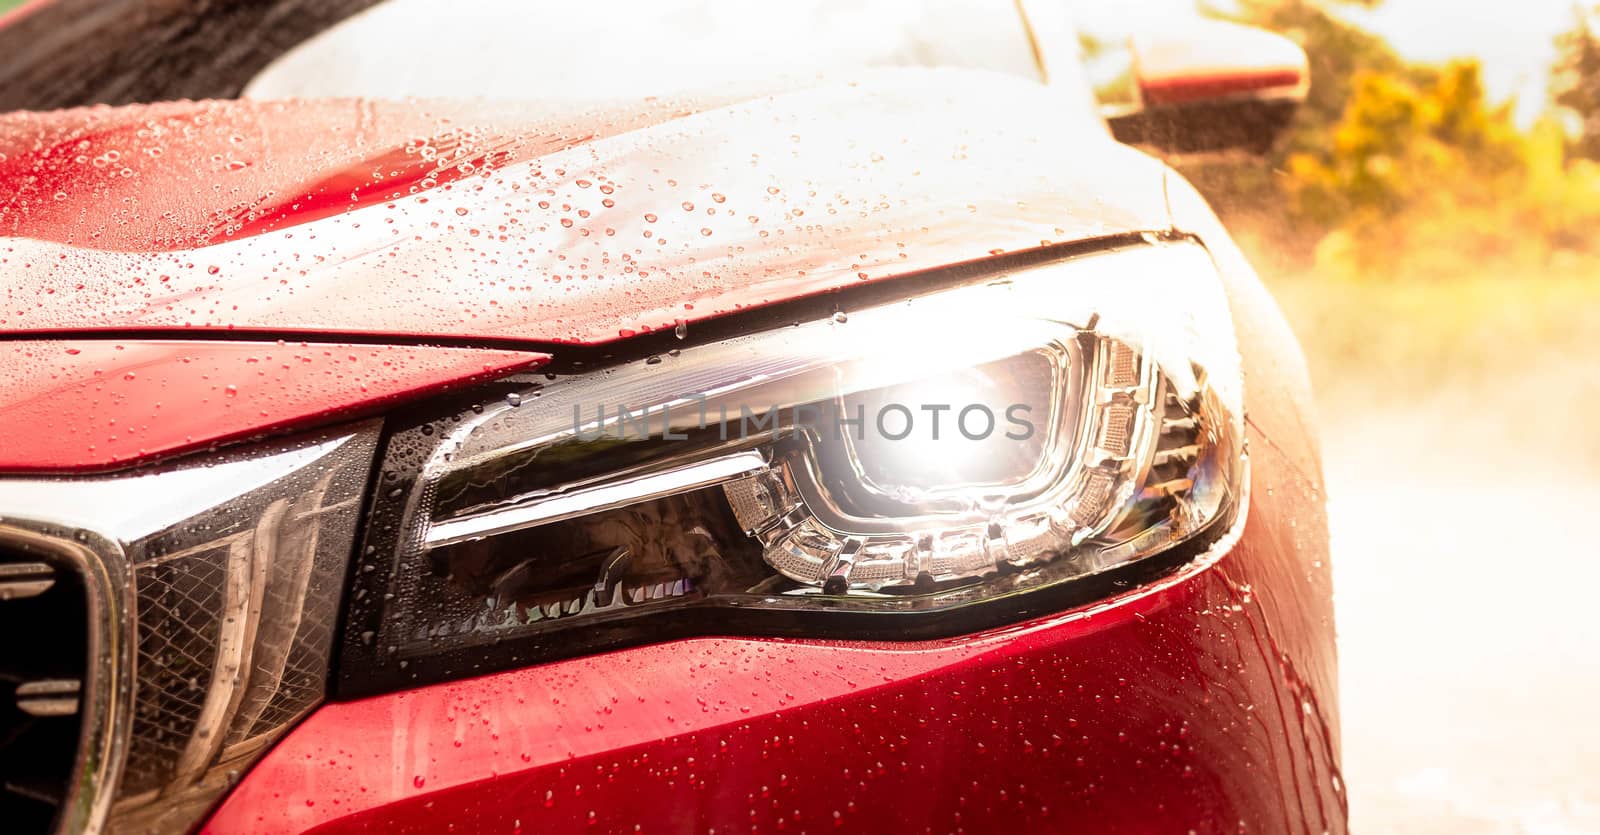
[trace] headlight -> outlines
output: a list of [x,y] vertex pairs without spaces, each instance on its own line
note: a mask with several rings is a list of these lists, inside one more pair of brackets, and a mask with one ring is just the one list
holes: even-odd
[[353,694],[675,635],[717,633],[906,638],[958,632],[1084,602],[1148,573],[1167,569],[1223,532],[1244,490],[1241,379],[1228,308],[1208,254],[1193,242],[1156,242],[1034,266],[893,303],[611,365],[507,386],[493,401],[466,403],[457,413],[419,417],[393,431],[354,594],[340,681]]

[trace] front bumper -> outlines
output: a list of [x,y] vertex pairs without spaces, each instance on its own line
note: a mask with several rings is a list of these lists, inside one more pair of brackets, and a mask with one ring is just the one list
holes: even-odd
[[1277,447],[1252,437],[1252,498],[1242,534],[1163,582],[1084,609],[976,635],[915,644],[703,638],[645,646],[318,708],[250,771],[204,827],[205,833],[858,831],[1343,832],[1347,806],[1340,782],[1332,616],[1321,496]]

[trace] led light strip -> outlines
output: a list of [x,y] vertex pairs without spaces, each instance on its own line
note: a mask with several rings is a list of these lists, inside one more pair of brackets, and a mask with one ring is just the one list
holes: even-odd
[[499,511],[469,515],[430,526],[424,539],[426,548],[437,548],[574,518],[714,485],[763,470],[768,466],[766,455],[752,449],[659,472],[633,476],[552,494]]

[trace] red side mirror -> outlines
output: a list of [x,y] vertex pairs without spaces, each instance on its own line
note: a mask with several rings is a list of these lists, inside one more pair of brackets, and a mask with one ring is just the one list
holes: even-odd
[[1122,141],[1153,146],[1164,151],[1185,153],[1243,149],[1264,152],[1284,130],[1309,89],[1309,74],[1305,52],[1287,38],[1255,28],[1217,21],[1198,21],[1182,31],[1136,36],[1132,40],[1135,79],[1141,102],[1136,108],[1109,116],[1113,133]]

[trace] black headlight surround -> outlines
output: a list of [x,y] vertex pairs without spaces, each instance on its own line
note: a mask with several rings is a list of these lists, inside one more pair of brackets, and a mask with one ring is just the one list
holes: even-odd
[[[645,609],[622,621],[579,621],[557,629],[506,636],[489,643],[405,656],[385,638],[386,596],[392,594],[410,505],[417,500],[422,469],[450,428],[472,417],[483,405],[514,395],[531,400],[546,382],[591,373],[648,356],[826,316],[848,303],[852,308],[884,303],[973,281],[997,272],[1050,262],[1078,253],[1149,245],[1151,237],[1132,236],[1045,249],[860,288],[857,292],[808,299],[726,317],[692,329],[693,339],[679,342],[671,333],[652,334],[615,346],[588,348],[551,346],[554,360],[542,374],[519,374],[463,393],[410,407],[389,416],[363,538],[352,565],[343,634],[332,684],[333,698],[350,699],[644,644],[693,637],[766,637],[861,641],[916,641],[958,636],[1080,607],[1159,580],[1206,552],[1236,526],[1243,502],[1232,504],[1192,536],[1158,554],[1094,574],[1030,585],[1025,594],[1004,592],[923,612],[912,608],[868,612],[829,607],[826,599],[692,600]],[[1005,576],[988,582],[1005,584]]]
[[[337,662],[331,697],[342,701],[620,649],[693,637],[760,637],[821,640],[910,642],[961,636],[1070,610],[1161,580],[1206,552],[1234,526],[1239,509],[1233,506],[1193,537],[1157,555],[1093,575],[1029,589],[1025,594],[1003,594],[928,611],[870,612],[822,609],[813,601],[783,600],[766,606],[711,599],[643,611],[623,622],[574,624],[558,631],[507,637],[492,644],[455,648],[430,657],[399,659],[382,646],[373,627],[383,614],[382,601],[393,566],[379,566],[373,556],[399,546],[395,531],[412,488],[392,486],[394,479],[384,478],[391,496],[380,491],[371,510],[372,525],[357,562],[342,649]],[[402,472],[393,457],[385,459],[385,474]],[[416,442],[402,431],[396,435],[402,445]]]

